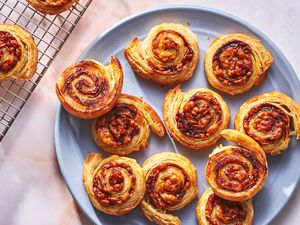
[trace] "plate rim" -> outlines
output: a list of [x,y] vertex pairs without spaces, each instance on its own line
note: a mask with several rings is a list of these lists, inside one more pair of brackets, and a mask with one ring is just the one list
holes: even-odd
[[[246,28],[251,32],[268,43],[275,51],[279,56],[288,69],[287,73],[289,74],[292,83],[296,82],[296,85],[300,86],[300,82],[295,71],[286,57],[275,43],[270,39],[261,31],[253,25],[241,18],[232,14],[222,10],[200,5],[190,4],[166,4],[164,5],[150,8],[137,13],[135,13],[120,20],[101,33],[88,44],[76,60],[77,61],[81,59],[82,55],[84,55],[91,50],[93,46],[107,35],[124,24],[149,14],[166,11],[181,10],[193,10],[206,12],[220,16],[224,17],[227,19],[232,20],[238,24]],[[54,133],[54,140],[55,150],[60,171],[66,185],[72,197],[81,210],[89,219],[92,223],[97,224],[89,213],[90,212],[85,211],[83,206],[81,202],[77,200],[71,188],[72,184],[66,178],[67,176],[63,168],[62,151],[60,148],[61,144],[61,140],[59,136],[60,124],[59,122],[61,118],[62,112],[64,110],[60,102],[58,102],[56,110]],[[282,206],[277,209],[273,218],[267,220],[267,224],[272,223],[280,214],[291,198],[294,194],[296,189],[299,184],[300,177],[300,173],[299,173],[291,194],[284,200]],[[101,222],[100,225],[104,225]]]

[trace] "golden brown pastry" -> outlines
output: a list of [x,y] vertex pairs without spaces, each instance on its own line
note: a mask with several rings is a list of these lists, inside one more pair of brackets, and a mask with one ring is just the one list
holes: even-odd
[[55,15],[63,12],[70,8],[74,3],[78,1],[79,0],[27,0],[28,3],[33,7],[40,12],[44,14]]
[[132,68],[134,72],[142,77],[159,84],[164,85],[170,85],[179,83],[188,80],[193,74],[199,58],[199,50],[197,36],[187,27],[181,24],[171,23],[162,23],[152,28],[146,38],[141,43],[136,36],[125,50],[125,56]]
[[161,137],[165,135],[165,129],[163,124],[159,117],[152,107],[140,98],[126,94],[121,94],[112,110],[108,113],[94,120],[92,124],[92,135],[99,148],[112,154],[125,155],[135,151],[143,150],[147,147],[150,134],[150,130]]
[[206,167],[206,178],[207,182],[211,187],[215,194],[224,199],[232,201],[244,201],[253,197],[263,186],[268,174],[268,167],[265,153],[264,152],[257,142],[248,136],[238,131],[227,129],[221,132],[221,134],[227,141],[235,142],[238,146],[222,146],[216,147],[210,155]]
[[241,202],[234,202],[223,199],[214,194],[211,188],[208,188],[203,194],[199,201],[196,209],[196,213],[199,225],[252,225],[254,216],[253,208],[252,204],[252,200],[248,200]]
[[71,114],[77,117],[86,119],[99,117],[111,110],[120,94],[123,83],[123,74],[121,65],[116,57],[112,56],[108,65],[104,66],[95,60],[87,59],[77,63],[67,68],[56,83],[56,93],[64,108]]
[[151,221],[159,225],[180,225],[181,223],[178,217],[171,215],[166,211],[172,211],[180,209],[187,205],[191,201],[197,197],[198,190],[197,185],[197,176],[196,169],[190,161],[182,155],[170,152],[163,152],[154,155],[147,159],[142,166],[146,179],[146,192],[141,204],[142,209],[146,217]]
[[206,53],[204,65],[207,79],[213,87],[223,92],[233,95],[242,93],[247,91],[254,85],[260,85],[264,78],[268,69],[271,65],[273,61],[271,54],[265,48],[258,39],[249,36],[244,34],[238,34],[233,34],[222,35],[213,41]]
[[235,128],[256,140],[261,146],[265,152],[274,155],[279,154],[288,147],[291,135],[296,135],[296,139],[300,139],[300,106],[292,99],[288,96],[280,92],[275,91],[258,95],[246,101],[238,110],[235,120]]
[[88,195],[95,208],[105,213],[118,216],[127,213],[136,207],[143,197],[145,190],[145,181],[143,171],[134,159],[114,155],[107,158],[103,159],[101,155],[96,153],[90,153],[84,161],[83,174],[83,181]]
[[16,25],[4,24],[0,24],[0,81],[5,80],[17,79],[20,80],[29,80],[34,74],[36,72],[38,59],[38,51],[35,43],[30,33],[20,27]]
[[190,90],[187,92],[182,92],[179,85],[166,94],[163,107],[163,115],[166,126],[171,136],[179,143],[189,148],[196,149],[204,149],[214,145],[221,138],[220,131],[227,128],[230,120],[230,112],[228,106],[220,95],[209,89],[203,88]]

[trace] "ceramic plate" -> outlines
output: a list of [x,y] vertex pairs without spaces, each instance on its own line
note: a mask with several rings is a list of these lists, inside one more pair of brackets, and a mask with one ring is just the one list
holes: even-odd
[[[210,87],[205,77],[203,63],[205,52],[212,41],[219,35],[238,32],[248,34],[261,40],[267,49],[271,51],[274,58],[274,63],[269,71],[267,76],[261,86],[252,88],[249,92],[236,96],[230,96],[218,91],[229,105],[232,117],[230,127],[233,128],[233,120],[239,106],[249,98],[260,93],[278,90],[284,92],[300,103],[300,85],[295,73],[284,56],[271,40],[255,28],[242,20],[226,13],[211,9],[192,6],[173,6],[160,8],[135,15],[123,20],[98,37],[81,55],[79,59],[92,58],[106,64],[112,54],[120,59],[124,72],[124,79],[123,92],[142,97],[156,109],[160,116],[162,116],[162,104],[166,91],[172,87],[160,87],[135,75],[132,71],[124,56],[123,50],[130,42],[135,35],[143,40],[152,27],[163,22],[175,22],[187,25],[198,37],[201,53],[198,65],[193,77],[182,85],[183,92],[193,88]],[[94,223],[102,225],[118,224],[127,225],[134,225],[151,224],[144,216],[139,207],[128,214],[120,217],[111,216],[97,211],[92,205],[85,191],[82,181],[82,164],[89,151],[95,151],[107,156],[105,152],[99,150],[93,141],[90,131],[90,121],[77,119],[69,115],[60,105],[57,111],[55,133],[55,142],[58,160],[62,174],[70,191],[80,207]],[[300,161],[300,146],[293,137],[288,149],[280,156],[268,157],[269,167],[269,176],[264,187],[254,199],[255,225],[262,225],[270,223],[284,206],[295,189],[300,173],[299,167]],[[188,150],[177,144],[168,136],[162,139],[152,135],[147,149],[130,155],[140,163],[153,154],[164,151],[175,151],[189,158],[197,168],[199,181],[199,194],[203,193],[207,186],[204,175],[205,166],[211,149],[199,151]],[[173,213],[180,217],[183,225],[197,225],[195,210],[196,204],[196,199],[186,207]]]

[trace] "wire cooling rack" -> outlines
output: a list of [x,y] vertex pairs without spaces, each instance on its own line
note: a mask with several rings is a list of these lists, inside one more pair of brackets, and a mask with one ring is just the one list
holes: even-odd
[[49,15],[45,15],[37,11],[33,8],[24,0],[0,0],[0,23],[16,24],[24,28],[31,33],[38,48],[38,66],[35,74],[29,81],[18,81],[16,80],[0,82],[0,142],[23,107],[29,97],[47,70],[49,66],[67,39],[77,23],[84,13],[92,0],[80,0],[68,10],[58,15],[53,16]]

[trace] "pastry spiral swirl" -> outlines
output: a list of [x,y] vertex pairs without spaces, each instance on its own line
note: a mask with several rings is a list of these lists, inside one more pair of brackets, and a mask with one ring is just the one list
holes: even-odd
[[89,153],[89,154],[84,162],[83,175],[83,181],[88,195],[93,205],[99,210],[105,213],[113,215],[122,215],[134,209],[139,203],[143,197],[145,190],[145,181],[143,171],[134,159],[114,155],[107,158],[103,159],[101,155],[96,153]]
[[280,92],[275,91],[258,95],[246,101],[238,110],[235,120],[235,128],[256,140],[261,146],[265,152],[274,155],[279,154],[288,147],[291,135],[296,135],[296,139],[300,139],[300,106],[292,99],[288,96]]
[[191,201],[197,197],[198,190],[197,185],[197,176],[196,169],[190,161],[182,155],[170,152],[162,152],[154,155],[147,159],[142,166],[146,179],[146,190],[144,198],[142,201],[141,206],[144,213],[147,218],[159,225],[180,225],[181,223],[178,217],[172,215],[167,213],[166,210],[171,211],[180,209],[187,205]]
[[158,115],[150,105],[142,101],[142,99],[126,94],[121,94],[112,110],[108,113],[94,120],[92,124],[92,135],[99,148],[112,154],[125,155],[135,151],[142,150],[146,148],[148,144],[148,139],[150,134],[150,130],[161,137],[165,135],[165,131],[164,126]]
[[125,56],[135,73],[146,79],[162,85],[170,85],[179,83],[188,80],[193,74],[199,58],[199,50],[197,36],[187,27],[181,24],[171,23],[163,23],[152,28],[146,38],[141,44],[136,36],[125,50]]
[[15,79],[22,80],[29,80],[34,74],[36,72],[38,59],[38,51],[35,43],[31,35],[27,31],[20,27],[16,25],[4,24],[0,24],[0,81],[5,80]]
[[220,95],[209,89],[203,88],[190,90],[184,93],[181,90],[179,85],[166,94],[163,107],[163,115],[166,126],[170,134],[176,141],[185,146],[194,149],[204,149],[214,145],[221,138],[220,131],[227,128],[230,120],[230,112],[228,106]]
[[239,146],[225,146],[216,147],[210,156],[206,166],[206,178],[207,182],[211,187],[215,194],[224,199],[232,201],[244,201],[253,197],[263,186],[268,174],[268,167],[265,153],[256,141],[239,131],[226,129],[228,130],[222,130],[221,135],[229,141],[234,142]]
[[226,34],[228,35],[223,35],[214,40],[207,51],[205,57],[205,64],[204,62],[206,76],[210,84],[215,88],[223,92],[233,95],[243,93],[249,90],[254,85],[259,85],[263,80],[268,69],[271,65],[273,61],[271,54],[264,47],[259,40],[244,34]]
[[44,14],[55,15],[63,12],[70,8],[74,3],[78,1],[79,0],[27,0],[28,3],[33,7],[40,12]]
[[56,93],[64,108],[71,114],[77,117],[86,119],[101,116],[111,110],[120,94],[123,83],[123,74],[121,65],[116,57],[112,56],[108,65],[104,66],[95,60],[87,59],[80,62],[76,63],[65,70],[59,79],[56,84]]
[[252,204],[252,200],[247,200],[243,202],[234,202],[223,199],[214,194],[211,188],[208,188],[203,194],[199,201],[196,209],[196,213],[199,225],[252,225],[254,216],[253,208]]

